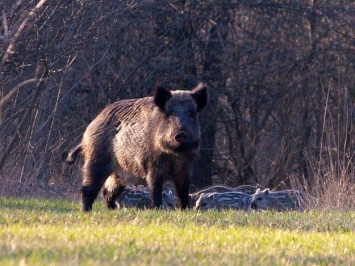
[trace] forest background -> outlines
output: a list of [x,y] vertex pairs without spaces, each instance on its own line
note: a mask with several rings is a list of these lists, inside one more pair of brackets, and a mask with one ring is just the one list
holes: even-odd
[[355,1],[343,0],[243,0],[170,1],[160,0],[125,1],[69,0],[64,1],[44,0],[36,1],[4,0],[0,2],[0,165],[0,195],[65,195],[79,192],[82,160],[73,167],[63,163],[63,155],[78,143],[87,125],[108,104],[121,99],[144,97],[151,94],[155,83],[160,82],[172,89],[191,89],[202,80],[210,86],[210,104],[201,116],[202,145],[197,172],[192,181],[194,189],[213,184],[236,186],[244,184],[257,184],[274,189],[296,188],[304,190],[317,197],[327,199],[333,207],[354,206],[355,197],[351,195],[355,182],[354,156],[355,44]]

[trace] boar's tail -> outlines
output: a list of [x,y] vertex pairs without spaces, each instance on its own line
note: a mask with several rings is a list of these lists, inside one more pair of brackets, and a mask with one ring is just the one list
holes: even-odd
[[66,157],[65,159],[66,163],[71,164],[75,162],[77,157],[80,152],[81,154],[82,149],[82,145],[81,143],[76,146],[76,147],[69,151],[65,157]]

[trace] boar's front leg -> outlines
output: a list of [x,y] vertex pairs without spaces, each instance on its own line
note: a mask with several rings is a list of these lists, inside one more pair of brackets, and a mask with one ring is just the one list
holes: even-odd
[[163,176],[151,173],[148,175],[147,182],[147,183],[151,193],[152,207],[154,208],[158,208],[161,206],[162,202],[162,198],[163,178],[161,177]]
[[179,202],[179,208],[181,209],[185,209],[190,207],[189,204],[189,193],[190,183],[190,179],[188,175],[180,175],[179,177],[175,179],[175,186],[177,195]]

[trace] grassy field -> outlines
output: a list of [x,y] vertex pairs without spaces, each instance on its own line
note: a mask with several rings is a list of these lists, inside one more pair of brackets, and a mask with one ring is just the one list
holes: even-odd
[[99,201],[95,205],[92,213],[82,213],[79,209],[79,203],[66,200],[12,199],[0,198],[0,265],[209,265],[355,265],[355,212],[337,211],[314,211],[301,213],[291,212],[279,213],[271,212],[257,213],[253,212],[219,211],[204,212],[188,211],[139,210],[131,209],[116,211],[107,211]]

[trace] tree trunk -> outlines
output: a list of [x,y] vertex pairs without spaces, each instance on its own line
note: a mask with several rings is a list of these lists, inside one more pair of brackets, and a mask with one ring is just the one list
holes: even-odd
[[212,176],[213,164],[213,154],[215,142],[217,117],[218,113],[218,99],[221,92],[226,86],[225,78],[223,74],[223,58],[226,52],[224,49],[228,31],[228,26],[230,19],[228,11],[224,10],[216,22],[212,27],[210,31],[210,37],[206,51],[204,67],[204,80],[210,85],[209,96],[209,103],[201,118],[201,138],[202,140],[200,156],[198,162],[198,170],[197,174],[192,182],[193,186],[197,188],[213,184]]

